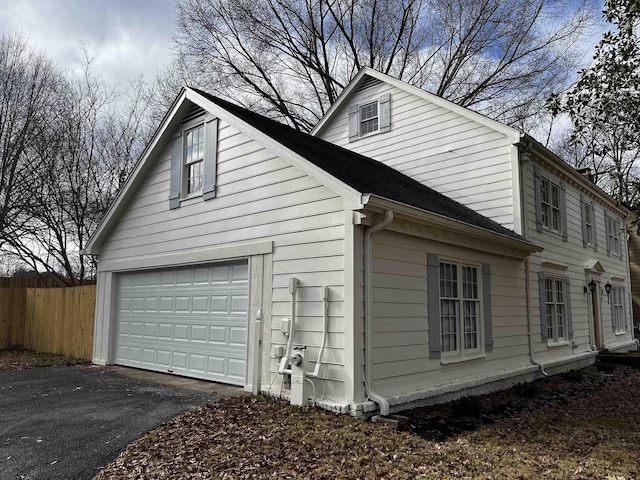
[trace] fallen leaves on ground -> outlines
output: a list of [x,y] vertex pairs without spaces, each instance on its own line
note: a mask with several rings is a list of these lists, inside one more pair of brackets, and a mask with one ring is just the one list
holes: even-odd
[[[603,372],[592,367],[577,374],[553,377],[537,383],[538,387],[518,386],[508,391],[444,405],[404,412],[411,418],[413,432],[397,432],[385,426],[313,408],[300,409],[280,400],[263,397],[241,397],[222,400],[183,414],[155,429],[132,444],[97,476],[95,480],[118,479],[285,479],[298,478],[321,479],[407,479],[412,478],[447,479],[636,479],[640,473],[640,371],[625,366]],[[448,422],[468,425],[461,434],[446,428],[437,441],[429,440],[425,432],[437,431],[437,425],[446,426]]]
[[16,348],[17,349],[0,350],[0,371],[15,370],[52,366],[65,366],[89,364],[89,361],[67,357],[62,355],[46,353],[36,352],[24,349]]

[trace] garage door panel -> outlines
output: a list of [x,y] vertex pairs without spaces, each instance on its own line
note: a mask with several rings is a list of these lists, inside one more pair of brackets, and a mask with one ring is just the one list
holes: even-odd
[[185,375],[243,385],[246,372],[247,319],[248,301],[248,268],[246,262],[187,269],[122,274],[118,283],[118,315],[116,345],[116,363],[162,371],[171,371]]

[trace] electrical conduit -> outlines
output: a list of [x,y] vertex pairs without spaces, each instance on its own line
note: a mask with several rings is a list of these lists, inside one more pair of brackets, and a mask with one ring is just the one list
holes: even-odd
[[286,351],[280,362],[278,369],[278,373],[281,375],[286,374],[292,374],[291,368],[287,368],[290,360],[292,351],[293,339],[295,329],[296,307],[297,291],[299,280],[293,276],[289,281],[289,291],[291,295],[291,316],[290,320]]
[[[317,361],[315,367],[313,371],[306,374],[308,376],[314,378],[318,378],[324,350],[325,349],[327,333],[328,333],[328,287],[324,285],[323,290],[323,333],[322,340],[319,352]],[[315,385],[314,390],[315,392]]]

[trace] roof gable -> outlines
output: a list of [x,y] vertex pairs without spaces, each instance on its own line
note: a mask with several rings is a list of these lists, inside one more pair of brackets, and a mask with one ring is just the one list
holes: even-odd
[[331,121],[334,116],[362,86],[373,80],[384,82],[457,114],[463,117],[499,132],[510,138],[514,144],[520,140],[521,135],[519,131],[471,110],[460,106],[450,101],[419,88],[368,67],[363,67],[342,92],[338,98],[312,131],[312,135],[317,136]]

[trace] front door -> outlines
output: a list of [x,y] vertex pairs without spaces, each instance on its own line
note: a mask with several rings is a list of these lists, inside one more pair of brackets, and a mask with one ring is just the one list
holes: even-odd
[[596,282],[596,290],[591,294],[592,314],[593,323],[594,339],[595,345],[598,350],[602,347],[601,339],[600,322],[599,315],[600,309],[599,300],[600,282]]

